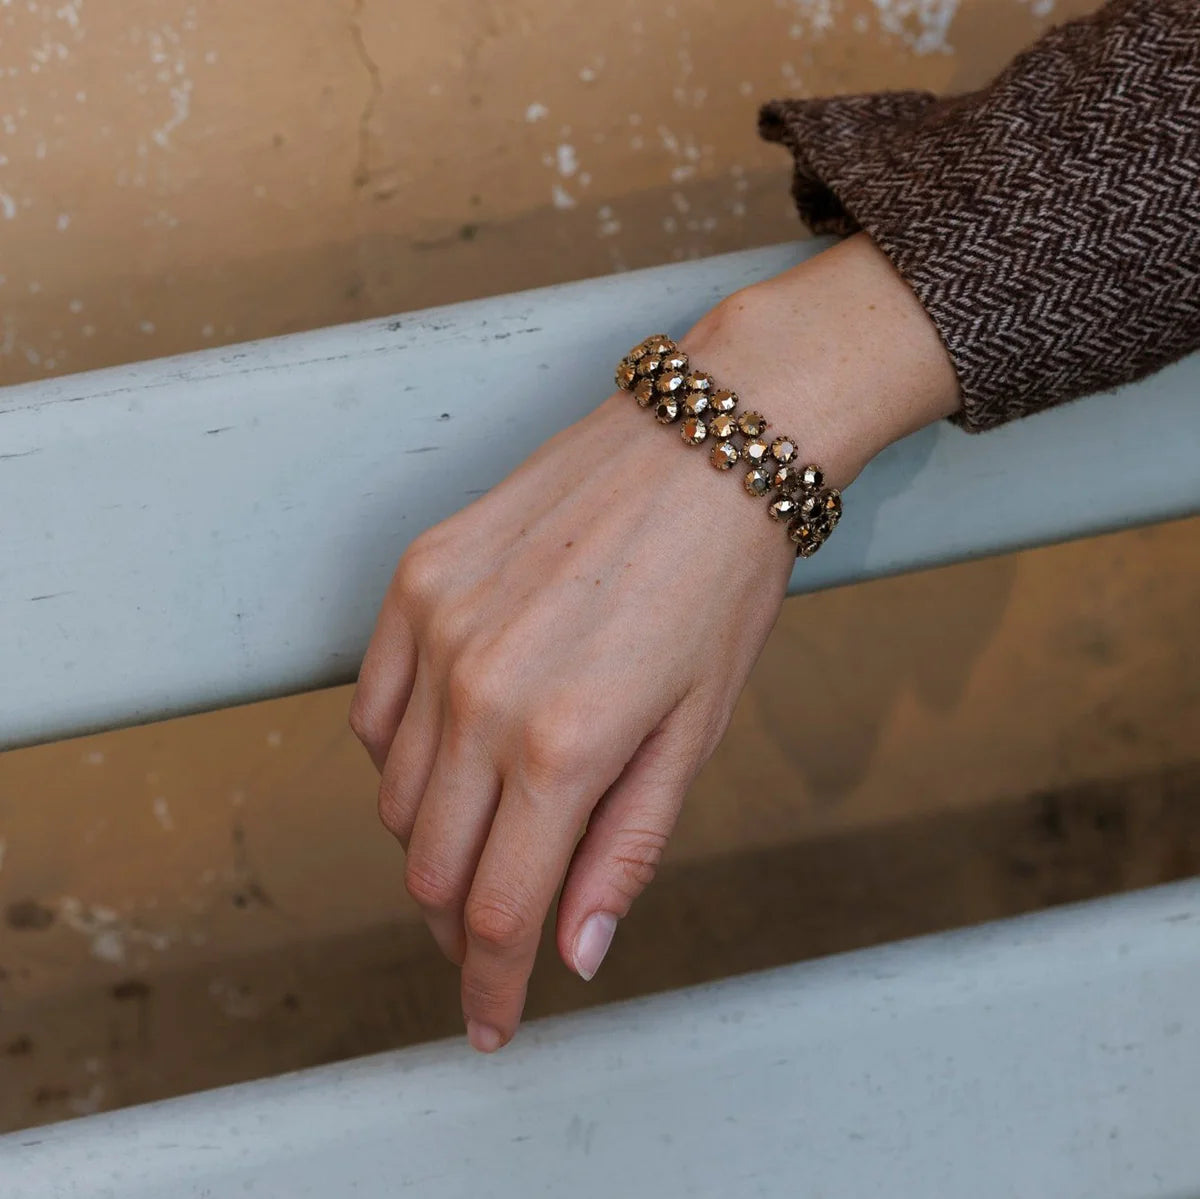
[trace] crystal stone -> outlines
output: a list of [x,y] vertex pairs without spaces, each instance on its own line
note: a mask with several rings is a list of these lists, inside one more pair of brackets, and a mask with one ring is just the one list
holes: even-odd
[[669,424],[677,420],[679,416],[679,403],[672,395],[661,399],[655,409],[655,417],[660,423]]
[[712,376],[706,372],[702,371],[694,371],[687,376],[686,384],[689,389],[695,391],[708,391],[714,388],[714,381]]
[[793,465],[781,465],[776,468],[772,478],[772,484],[778,491],[790,493],[802,488],[802,483],[799,471]]
[[670,352],[676,348],[674,342],[663,334],[655,334],[642,340],[627,354],[627,360],[636,362],[647,355],[652,353],[660,356]]
[[703,420],[695,417],[691,417],[684,420],[681,429],[681,435],[684,441],[691,445],[699,445],[704,442],[708,434],[708,430]]
[[721,440],[714,445],[710,453],[710,460],[715,467],[720,470],[730,470],[738,461],[740,456],[737,448],[731,441]]
[[677,371],[670,373],[662,373],[655,382],[656,391],[663,394],[671,394],[683,388],[684,376]]
[[709,397],[703,390],[690,390],[683,398],[683,407],[685,415],[693,417],[698,417],[706,413],[709,406]]
[[765,461],[768,451],[767,443],[760,438],[754,437],[744,443],[742,452],[745,460],[756,465],[761,464]]
[[794,442],[789,438],[781,436],[776,438],[771,444],[771,453],[776,462],[783,464],[791,463],[796,455],[797,450]]
[[788,526],[788,534],[790,539],[797,547],[797,555],[803,557],[810,557],[820,548],[821,539],[809,524],[804,521],[803,517],[799,517]]
[[744,482],[745,488],[750,495],[758,497],[766,494],[770,489],[770,476],[769,472],[760,468],[756,468],[747,473]]
[[681,372],[686,371],[688,364],[688,359],[686,354],[677,350],[673,350],[662,357],[662,370],[670,372]]
[[615,380],[616,384],[620,389],[627,390],[631,390],[637,378],[635,367],[632,363],[624,362],[617,369],[615,375]]
[[787,496],[779,496],[770,504],[768,512],[772,519],[779,521],[789,520],[796,512],[797,504],[795,500]]
[[767,422],[760,412],[748,410],[741,413],[738,419],[739,428],[744,435],[748,437],[757,438],[763,433],[767,426]]
[[653,380],[648,378],[639,380],[633,390],[634,396],[640,406],[648,407],[655,402],[656,395]]
[[732,437],[738,432],[736,420],[732,416],[722,413],[713,418],[710,425],[710,429],[714,435],[723,439],[728,439]]
[[711,393],[710,406],[715,413],[732,413],[739,401],[736,393],[726,389],[719,389]]

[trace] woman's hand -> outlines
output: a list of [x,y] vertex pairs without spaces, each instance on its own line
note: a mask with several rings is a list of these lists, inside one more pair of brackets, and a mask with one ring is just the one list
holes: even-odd
[[[462,967],[462,1002],[471,1044],[488,1052],[507,1042],[516,1031],[544,918],[561,881],[556,938],[563,961],[585,979],[596,973],[620,919],[654,875],[690,782],[716,746],[782,603],[795,553],[783,529],[729,477],[710,468],[705,449],[690,449],[619,392],[582,420],[552,438],[490,493],[419,537],[402,558],[383,605],[352,702],[351,723],[381,773],[380,815],[407,851],[406,884],[445,954]],[[844,486],[891,434],[837,412],[798,379],[778,341],[797,320],[787,314],[796,297],[783,278],[731,298],[680,341],[696,362],[800,440],[802,457],[823,463],[832,482]],[[901,282],[900,307],[927,320]]]

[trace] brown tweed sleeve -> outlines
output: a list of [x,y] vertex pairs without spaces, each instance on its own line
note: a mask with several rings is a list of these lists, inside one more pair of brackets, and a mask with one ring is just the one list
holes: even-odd
[[1200,0],[1114,0],[1092,16],[1053,29],[981,91],[942,100],[922,91],[771,101],[760,110],[760,134],[787,146],[795,156],[793,193],[802,216],[816,232],[866,231],[905,277],[939,329],[957,370],[964,402],[956,421],[973,432],[1149,374],[1200,347]]

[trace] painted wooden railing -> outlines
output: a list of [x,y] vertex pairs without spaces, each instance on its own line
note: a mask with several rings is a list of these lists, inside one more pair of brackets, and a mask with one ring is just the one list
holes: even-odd
[[[1200,884],[1181,885],[794,967],[533,1025],[498,1058],[477,1060],[455,1041],[0,1138],[0,1196],[36,1196],[313,1196],[742,1195],[1155,1197],[1200,1194]],[[409,539],[499,479],[536,444],[607,394],[612,359],[650,326],[682,330],[720,295],[786,267],[820,242],[748,252],[0,390],[0,747],[18,746],[342,682],[354,677],[386,581]],[[907,439],[880,457],[855,485],[839,535],[791,580],[798,592],[1200,512],[1200,358],[1194,357],[1117,394],[1090,398],[975,439],[945,424]]]

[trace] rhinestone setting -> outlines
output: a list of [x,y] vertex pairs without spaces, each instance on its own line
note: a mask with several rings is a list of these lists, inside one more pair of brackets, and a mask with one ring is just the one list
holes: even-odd
[[740,464],[749,468],[743,476],[743,489],[756,499],[766,498],[768,518],[783,525],[798,557],[812,557],[837,526],[842,514],[841,493],[827,485],[822,470],[814,464],[801,464],[798,441],[785,434],[766,436],[769,423],[760,411],[739,408],[739,396],[731,390],[718,386],[714,376],[690,363],[689,355],[667,336],[655,333],[636,345],[618,363],[614,378],[619,389],[631,392],[639,406],[653,410],[656,421],[665,425],[676,425],[683,443],[695,447],[710,443],[707,452],[712,467],[725,472]]

